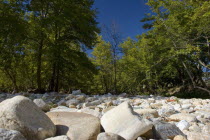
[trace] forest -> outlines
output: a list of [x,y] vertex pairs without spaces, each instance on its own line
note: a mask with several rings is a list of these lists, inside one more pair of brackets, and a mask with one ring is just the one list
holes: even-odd
[[[146,4],[150,6],[151,12],[145,15],[145,18],[138,20],[144,23],[143,27],[147,32],[136,36],[136,39],[128,38],[124,40],[120,38],[120,34],[117,30],[115,24],[105,27],[107,38],[101,35],[102,30],[98,25],[97,19],[98,10],[93,8],[94,0],[0,0],[0,92],[8,92],[15,93],[25,91],[39,93],[43,93],[49,91],[68,93],[73,90],[80,89],[85,93],[92,94],[102,94],[106,93],[119,94],[125,92],[129,94],[139,94],[172,95],[176,94],[183,97],[210,97],[210,62],[210,0],[148,0]],[[89,54],[86,50],[91,50]]]

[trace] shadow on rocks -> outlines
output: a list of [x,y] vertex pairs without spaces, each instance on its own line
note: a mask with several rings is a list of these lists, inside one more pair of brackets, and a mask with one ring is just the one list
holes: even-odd
[[63,125],[56,125],[56,130],[57,128],[56,135],[58,136],[62,135],[66,135],[69,129],[67,126]]

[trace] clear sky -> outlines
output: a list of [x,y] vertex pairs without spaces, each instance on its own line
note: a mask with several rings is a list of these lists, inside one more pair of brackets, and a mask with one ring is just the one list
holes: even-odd
[[113,21],[117,24],[122,37],[122,38],[126,39],[124,38],[130,37],[134,39],[136,35],[141,34],[147,31],[142,28],[142,23],[139,21],[145,16],[143,15],[150,12],[148,5],[145,5],[145,0],[95,0],[94,8],[97,8],[99,13],[98,14],[97,20],[99,23],[100,28],[104,23],[106,26],[110,26],[110,25]]

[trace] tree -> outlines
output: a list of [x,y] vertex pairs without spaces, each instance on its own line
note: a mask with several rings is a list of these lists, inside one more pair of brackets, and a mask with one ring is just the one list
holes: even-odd
[[102,36],[98,36],[98,40],[97,43],[94,48],[92,54],[93,55],[92,60],[95,65],[99,71],[98,73],[99,74],[95,76],[95,82],[97,91],[101,92],[105,92],[106,93],[111,92],[112,88],[113,88],[112,85],[113,81],[112,80],[113,73],[112,68],[113,70],[112,59],[112,55],[111,44],[106,42],[102,39]]
[[[39,0],[17,0],[1,0],[1,9],[0,13],[1,21],[0,23],[1,27],[0,31],[1,51],[0,61],[1,61],[1,73],[4,73],[11,81],[16,90],[18,87],[22,90],[26,90],[26,88],[37,88],[39,92],[43,88],[48,89],[51,91],[58,91],[59,89],[67,86],[72,87],[70,81],[75,86],[75,81],[79,82],[76,87],[83,82],[77,78],[87,78],[89,73],[94,73],[95,69],[82,49],[83,48],[90,48],[94,45],[99,28],[97,27],[96,16],[96,12],[92,7],[94,0],[83,0],[79,1],[75,0],[66,1],[62,0],[45,0],[47,1]],[[84,72],[84,70],[88,71],[87,75],[85,74],[81,77],[79,73]],[[76,79],[74,81],[69,79],[73,77]],[[62,76],[62,81],[66,81],[66,83],[60,82]],[[69,78],[69,74],[78,76],[70,76]]]
[[[164,36],[171,40],[172,46],[177,57],[182,63],[183,67],[189,78],[194,88],[200,89],[206,91],[210,93],[202,79],[202,67],[209,63],[207,62],[203,63],[200,58],[200,53],[201,55],[203,49],[203,45],[198,46],[199,43],[204,44],[200,40],[206,39],[209,45],[207,38],[209,33],[209,29],[206,25],[202,25],[202,20],[206,21],[207,25],[208,25],[207,19],[209,19],[209,11],[208,13],[209,5],[209,1],[193,1],[185,0],[181,1],[165,0],[158,2],[156,0],[152,0],[148,2],[148,3],[156,14],[156,18],[153,26],[156,30],[161,29],[165,30]],[[202,19],[197,18],[197,13]],[[206,10],[199,10],[204,9]]]
[[24,19],[24,15],[25,13],[23,9],[24,9],[24,1],[5,1],[1,0],[0,3],[1,10],[0,11],[0,20],[1,18],[0,25],[0,67],[1,73],[4,73],[11,81],[13,85],[13,89],[14,91],[18,91],[17,76],[17,71],[20,67],[23,56],[24,52],[24,48],[23,44],[25,43],[25,36],[26,32],[27,24]]
[[121,51],[119,46],[122,40],[120,34],[117,24],[114,22],[113,21],[110,27],[105,26],[105,25],[103,26],[106,40],[111,44],[112,57],[113,71],[113,79],[114,83],[113,81],[114,88],[113,86],[114,93],[118,93],[117,87],[118,79],[117,80],[118,72],[118,65],[117,63],[120,58],[120,55]]
[[51,63],[52,69],[52,75],[50,80],[49,89],[49,90],[58,91],[59,87],[60,76],[60,72],[61,72],[63,67],[65,67],[63,55],[65,52],[67,48],[68,50],[72,43],[79,45],[84,44],[86,47],[91,48],[96,38],[96,34],[100,30],[96,27],[97,23],[95,20],[95,14],[96,14],[95,10],[92,10],[91,7],[93,5],[93,1],[91,0],[84,0],[80,1],[74,0],[68,1],[56,1],[56,0],[51,3],[52,5],[52,10],[50,13],[51,24],[49,24],[49,28],[51,36],[50,35],[51,41],[51,46],[52,44],[51,52],[50,56],[52,64]]

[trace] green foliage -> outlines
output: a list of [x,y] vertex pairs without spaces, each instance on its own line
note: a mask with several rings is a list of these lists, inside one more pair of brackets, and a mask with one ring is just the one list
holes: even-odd
[[0,86],[7,88],[9,90],[26,90],[29,88],[36,88],[40,91],[42,88],[55,91],[62,89],[69,90],[77,88],[84,88],[87,90],[89,85],[88,81],[93,77],[93,73],[95,73],[95,67],[91,62],[87,56],[82,50],[84,48],[92,48],[96,40],[97,34],[99,31],[96,20],[96,12],[92,7],[94,1],[90,0],[80,0],[82,1],[72,0],[67,1],[61,0],[23,0],[25,1],[17,0],[0,0],[0,27],[0,71],[1,75]]
[[112,87],[113,81],[113,73],[112,68],[113,70],[112,59],[111,44],[106,42],[102,39],[102,36],[98,36],[97,44],[95,46],[92,53],[93,57],[92,56],[92,61],[98,70],[99,71],[97,75],[94,76],[94,86],[96,86],[92,89],[96,89],[96,92],[105,93],[106,93],[112,90],[113,86]]

